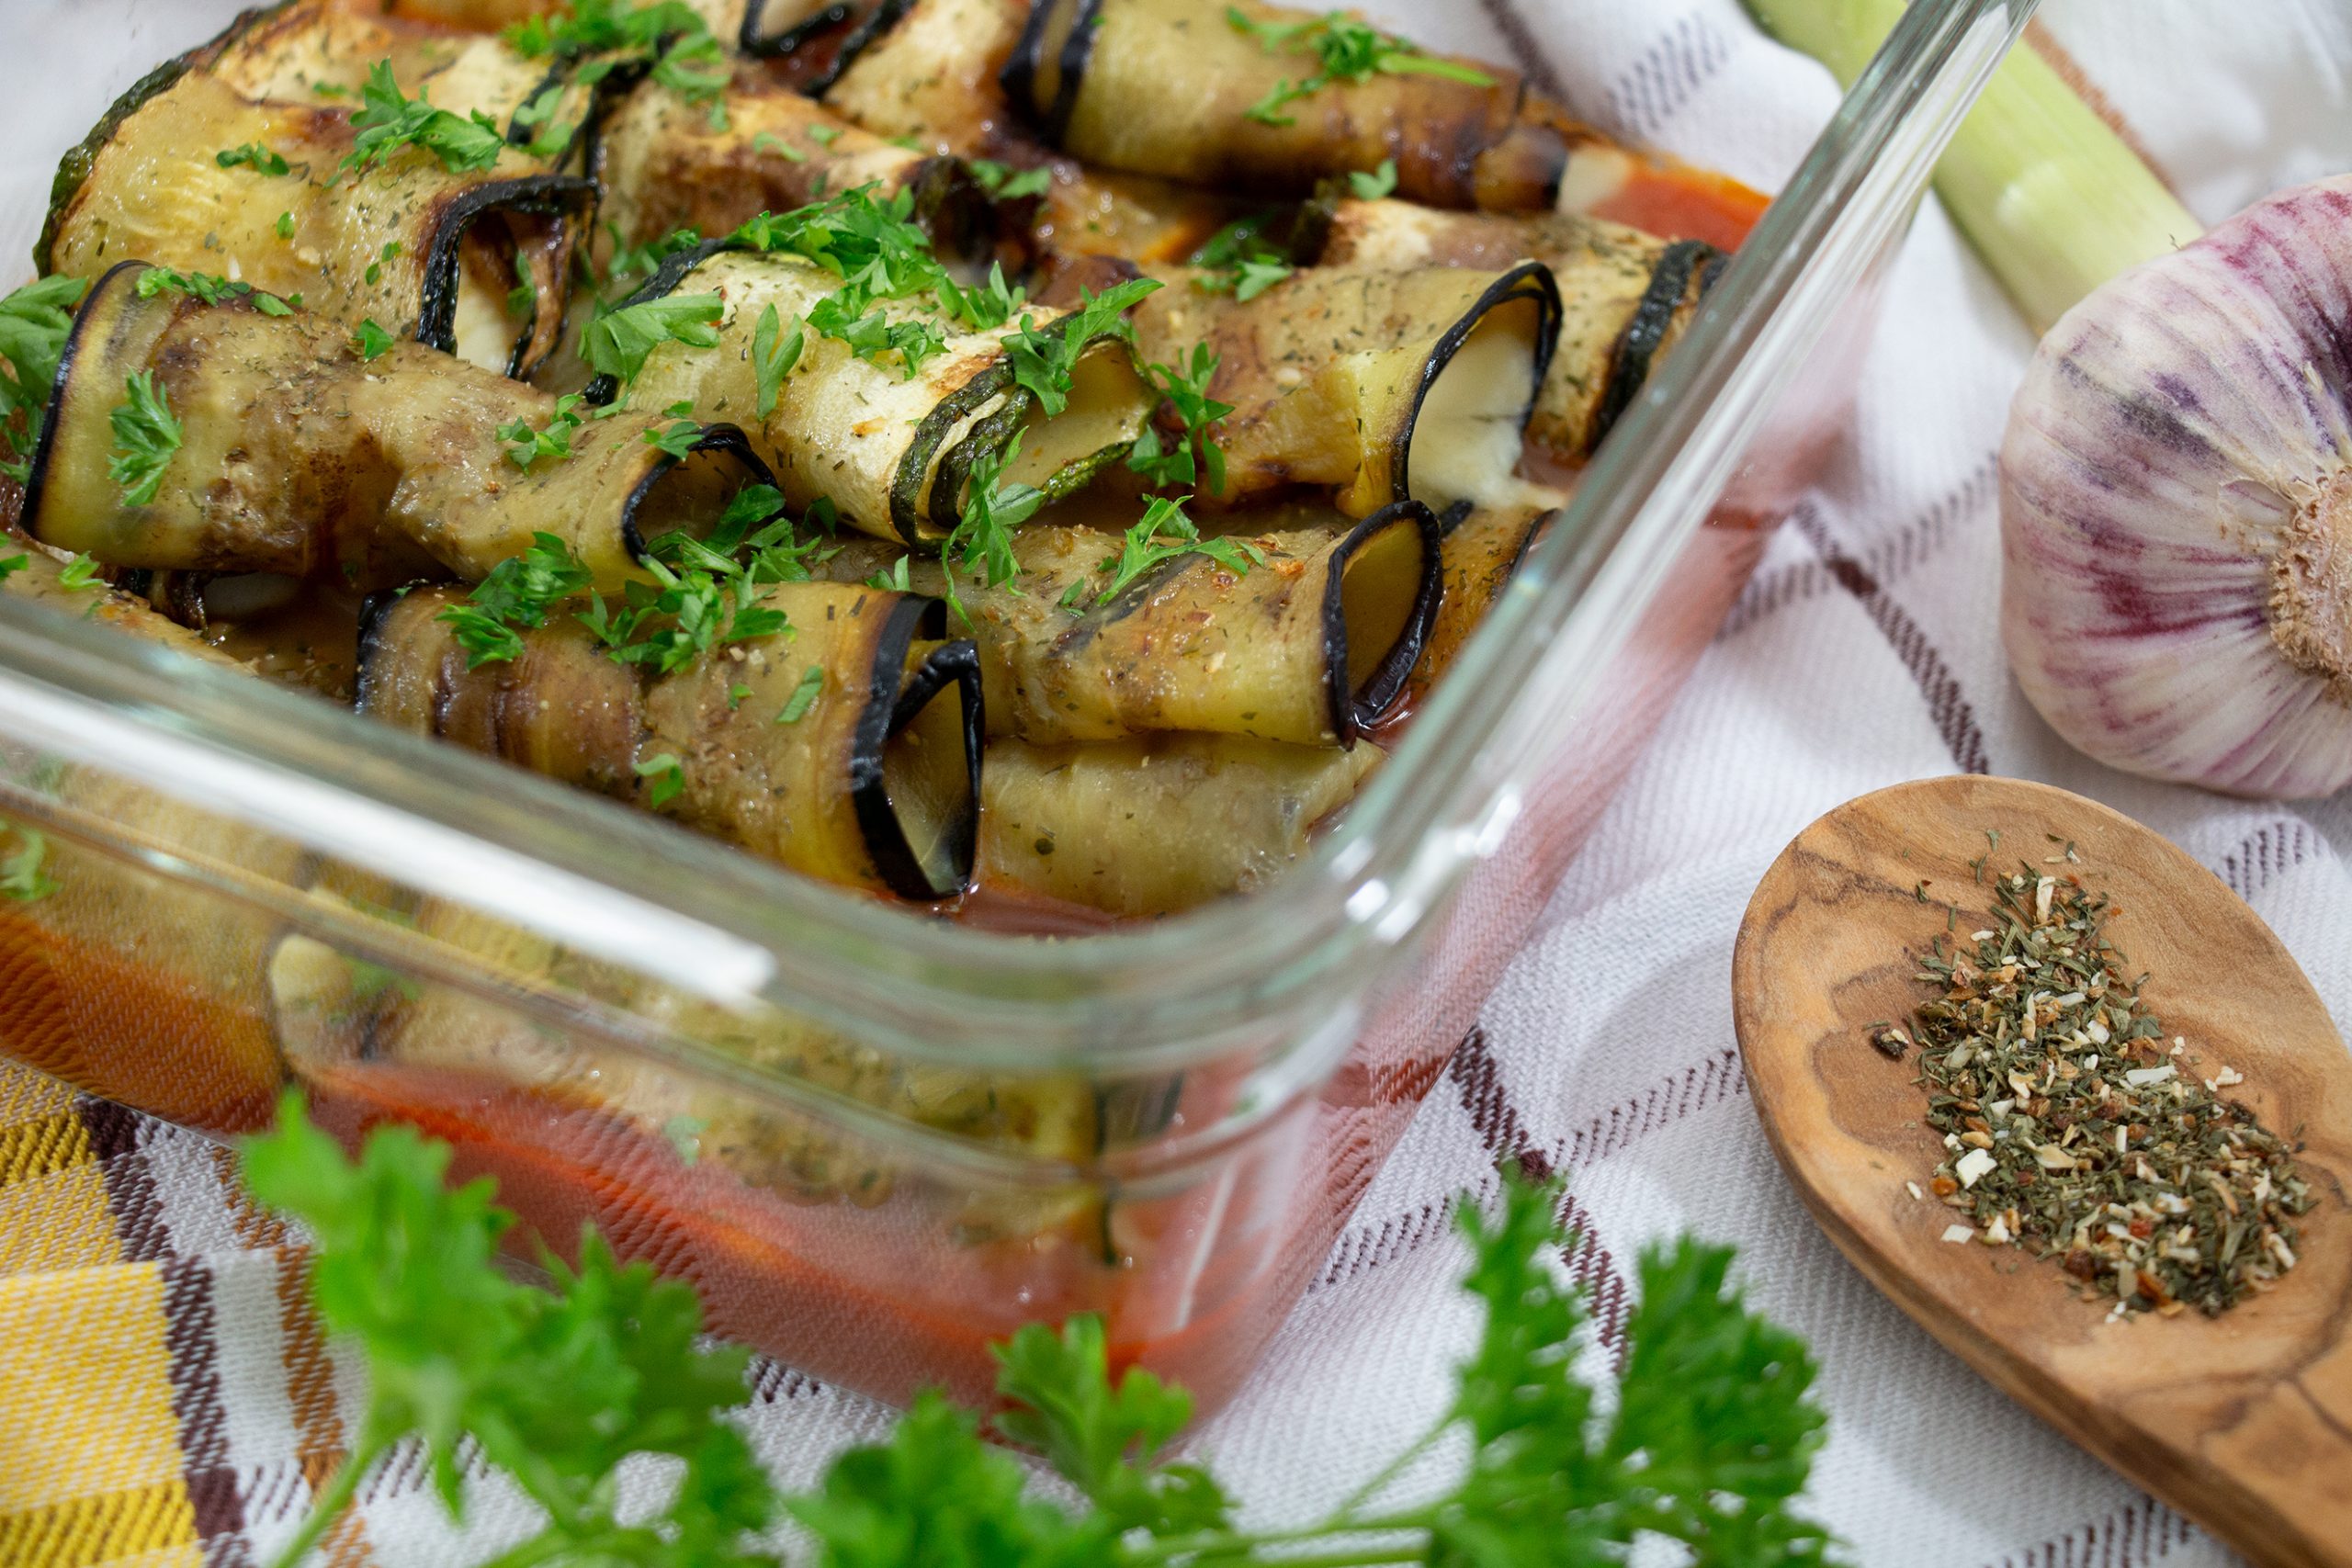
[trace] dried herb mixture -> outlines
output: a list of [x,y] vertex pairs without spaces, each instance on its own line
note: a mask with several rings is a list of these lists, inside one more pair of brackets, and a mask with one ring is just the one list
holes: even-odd
[[[1995,878],[1994,928],[1972,933],[1973,951],[1947,951],[1938,936],[1916,977],[1942,990],[1915,1010],[1921,1083],[1930,1097],[1927,1120],[1949,1151],[1931,1182],[1934,1195],[1972,1223],[1949,1226],[1945,1239],[2020,1247],[2060,1261],[2090,1298],[2115,1297],[2115,1312],[2200,1310],[2211,1315],[2271,1285],[2296,1263],[2294,1218],[2312,1203],[2289,1144],[2218,1090],[2243,1079],[2227,1066],[2202,1079],[2183,1039],[2170,1038],[2140,997],[2148,976],[2129,978],[2124,957],[2103,935],[2110,906],[2065,868],[2079,858],[2068,844],[2052,877],[2030,863]],[[1901,1026],[1875,1026],[1872,1043],[1897,1058],[1915,1042]]]

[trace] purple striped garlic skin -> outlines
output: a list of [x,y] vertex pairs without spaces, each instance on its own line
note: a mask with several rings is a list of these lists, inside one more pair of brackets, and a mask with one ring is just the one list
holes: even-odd
[[2004,637],[2011,665],[2029,699],[2064,739],[2096,759],[2135,773],[2249,795],[2305,798],[2352,784],[2352,176],[2338,176],[2268,197],[2188,245],[2111,280],[2059,320],[2039,347],[2013,404],[2000,455]]

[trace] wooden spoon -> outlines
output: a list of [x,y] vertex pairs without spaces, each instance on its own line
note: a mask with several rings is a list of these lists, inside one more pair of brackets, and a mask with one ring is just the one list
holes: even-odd
[[[1866,1277],[1938,1339],[2032,1412],[2260,1563],[2352,1565],[2352,1060],[2308,979],[2260,919],[2210,873],[2161,836],[2092,800],[2021,781],[1958,776],[1899,785],[1849,802],[1807,828],[1773,863],[1750,901],[1733,964],[1736,1025],[1756,1107],[1779,1160],[1821,1227]],[[2224,1092],[2253,1106],[2267,1128],[2306,1140],[2298,1160],[2316,1203],[2299,1222],[2298,1263],[2275,1288],[2211,1319],[2194,1311],[2109,1322],[2106,1305],[2083,1302],[2062,1269],[2020,1249],[1941,1241],[1957,1213],[1905,1187],[1927,1184],[1942,1154],[1912,1061],[1890,1062],[1869,1040],[1872,1021],[1904,1021],[1930,992],[1915,981],[1912,956],[1946,933],[1948,904],[1958,903],[1957,941],[1986,923],[1992,874],[2060,851],[2045,835],[2076,844],[2084,883],[2116,902],[2109,936],[2150,979],[2142,993],[2168,1033],[2185,1037],[2200,1077],[2234,1066],[2245,1081]],[[1988,850],[1988,830],[2001,835],[1980,886],[1967,863]]]

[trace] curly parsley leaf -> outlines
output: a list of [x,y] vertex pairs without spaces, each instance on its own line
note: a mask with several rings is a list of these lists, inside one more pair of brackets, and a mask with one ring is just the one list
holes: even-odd
[[725,317],[725,304],[717,293],[655,298],[605,313],[590,322],[582,336],[583,352],[592,368],[600,375],[614,377],[624,388],[633,382],[655,348],[672,340],[692,348],[712,348],[720,342],[717,324]]
[[1079,307],[1042,331],[1036,327],[1034,317],[1024,315],[1019,328],[1002,339],[1016,383],[1033,392],[1046,418],[1058,416],[1067,407],[1076,365],[1087,350],[1106,335],[1133,342],[1133,328],[1125,312],[1162,286],[1157,279],[1136,278],[1114,286],[1098,296],[1081,287]]
[[1335,82],[1363,82],[1375,73],[1423,73],[1481,87],[1495,86],[1495,78],[1469,65],[1425,55],[1415,44],[1375,28],[1346,12],[1338,10],[1290,23],[1253,19],[1237,6],[1227,6],[1225,17],[1234,30],[1257,39],[1265,52],[1313,54],[1319,68],[1298,81],[1284,78],[1245,112],[1245,118],[1269,126],[1284,127],[1296,123],[1280,111],[1289,104],[1310,96]]
[[358,133],[352,152],[343,160],[343,169],[361,173],[408,147],[422,148],[435,156],[447,173],[485,170],[495,164],[506,141],[495,123],[477,110],[469,118],[430,105],[424,88],[413,100],[401,93],[389,59],[376,62],[361,90],[363,107],[352,116],[351,125]]
[[1386,197],[1396,190],[1398,179],[1396,160],[1392,158],[1384,159],[1375,170],[1369,173],[1358,171],[1349,173],[1347,178],[1351,194],[1358,199],[1370,201]]
[[87,280],[56,275],[25,286],[0,299],[0,361],[5,359],[7,374],[0,377],[0,435],[19,458],[0,465],[0,472],[22,484],[28,477],[28,458],[37,445],[72,321],[71,312],[89,288]]
[[514,628],[534,629],[543,626],[553,604],[588,590],[593,575],[560,536],[538,531],[523,555],[499,562],[469,592],[467,604],[446,607],[435,619],[453,626],[453,637],[466,653],[469,671],[488,662],[509,661],[520,656],[524,647]]
[[1208,426],[1233,412],[1234,407],[1208,397],[1220,360],[1204,343],[1194,344],[1188,362],[1172,367],[1152,362],[1144,367],[1147,377],[1183,423],[1183,434],[1170,445],[1156,426],[1147,425],[1129,453],[1125,465],[1156,488],[1193,490],[1203,479],[1210,494],[1223,492],[1226,470],[1224,451],[1208,434]]
[[109,479],[121,489],[122,504],[134,507],[147,505],[157,498],[165,471],[184,441],[184,428],[169,409],[167,395],[157,386],[153,371],[139,371],[127,377],[125,400],[112,410],[109,419],[116,444],[108,463]]

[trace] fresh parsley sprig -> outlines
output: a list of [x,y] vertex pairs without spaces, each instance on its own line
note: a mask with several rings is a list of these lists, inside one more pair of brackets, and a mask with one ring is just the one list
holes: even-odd
[[673,340],[693,348],[714,348],[719,342],[718,325],[725,316],[725,303],[717,293],[656,297],[596,316],[582,333],[582,351],[590,366],[598,375],[613,377],[624,389],[636,379],[654,348]]
[[37,445],[72,321],[72,312],[90,286],[85,279],[56,275],[24,286],[0,299],[0,361],[5,359],[7,374],[0,377],[0,438],[17,457],[0,465],[0,473],[21,484],[28,479],[29,457]]
[[167,394],[158,386],[153,371],[138,371],[126,378],[125,400],[111,411],[109,420],[116,445],[107,464],[110,480],[121,488],[122,505],[135,507],[151,504],[158,496],[164,474],[184,441],[184,427],[170,410]]
[[1246,302],[1291,276],[1295,269],[1285,254],[1263,238],[1264,231],[1276,215],[1264,212],[1239,219],[1224,226],[1193,254],[1189,261],[1197,270],[1193,285],[1206,293],[1232,293],[1238,302]]
[[357,135],[352,151],[343,161],[344,171],[361,173],[412,145],[430,152],[450,174],[475,171],[493,166],[506,142],[497,124],[477,110],[469,118],[431,105],[423,87],[413,100],[402,94],[389,59],[375,62],[361,91],[362,106],[350,121]]
[[1048,418],[1059,415],[1067,406],[1076,364],[1091,345],[1108,335],[1133,342],[1134,331],[1125,312],[1162,286],[1157,279],[1136,278],[1114,286],[1098,296],[1081,287],[1079,307],[1041,331],[1031,315],[1023,316],[1019,328],[1002,339],[1016,383],[1033,392],[1042,412]]
[[[1021,570],[1012,547],[1012,533],[1044,506],[1046,497],[1037,487],[1003,479],[1004,471],[1016,461],[1026,432],[1020,432],[1000,450],[972,463],[965,502],[957,522],[941,547],[945,603],[969,626],[973,622],[956,590],[957,569],[971,572],[982,585],[995,589],[1011,581]],[[904,587],[903,573],[897,587]]]
[[1211,495],[1224,491],[1226,468],[1224,451],[1208,434],[1208,426],[1235,411],[1233,407],[1207,396],[1221,359],[1204,343],[1194,344],[1188,360],[1174,367],[1147,362],[1144,373],[1183,423],[1183,434],[1171,444],[1165,442],[1156,425],[1147,424],[1126,457],[1126,466],[1156,488],[1192,491],[1203,480]]
[[533,545],[520,556],[499,562],[469,592],[468,603],[445,607],[435,618],[452,626],[454,639],[466,653],[469,671],[489,662],[510,661],[519,657],[524,648],[516,628],[534,629],[544,625],[553,605],[589,589],[593,576],[559,536],[535,532]]
[[1492,87],[1496,80],[1483,72],[1460,62],[1427,56],[1410,41],[1382,32],[1346,12],[1339,10],[1289,23],[1256,20],[1235,6],[1227,6],[1225,17],[1235,30],[1257,39],[1267,54],[1284,52],[1313,54],[1319,68],[1301,80],[1282,79],[1245,112],[1246,118],[1269,126],[1284,127],[1296,122],[1280,111],[1289,104],[1310,96],[1335,82],[1361,83],[1376,73],[1413,73],[1442,77],[1475,86]]
[[[1113,579],[1094,601],[1097,606],[1109,604],[1128,586],[1162,563],[1189,554],[1205,557],[1243,576],[1253,567],[1265,564],[1263,550],[1250,541],[1228,537],[1203,537],[1179,501],[1162,496],[1151,499],[1142,518],[1125,533],[1120,556],[1105,565]],[[1065,607],[1079,607],[1090,587],[1083,577],[1066,589],[1062,601]]]
[[[1637,1542],[1679,1541],[1706,1568],[1797,1568],[1827,1561],[1827,1537],[1793,1510],[1824,1429],[1804,1344],[1747,1309],[1729,1281],[1730,1250],[1685,1240],[1645,1249],[1612,1409],[1601,1414],[1577,1353],[1587,1318],[1580,1292],[1561,1278],[1560,1190],[1506,1174],[1498,1213],[1463,1204],[1469,1292],[1485,1320],[1453,1400],[1430,1430],[1326,1517],[1301,1528],[1253,1531],[1238,1523],[1236,1501],[1208,1470],[1169,1457],[1194,1408],[1188,1393],[1136,1369],[1114,1378],[1100,1318],[1026,1326],[998,1348],[999,1434],[1035,1450],[1084,1501],[1078,1510],[1033,1494],[1021,1461],[983,1439],[979,1420],[934,1393],[922,1395],[885,1440],[841,1454],[811,1494],[783,1494],[725,1414],[745,1398],[743,1352],[702,1348],[692,1291],[617,1260],[591,1229],[576,1270],[548,1258],[549,1291],[513,1281],[493,1260],[513,1216],[494,1205],[488,1179],[445,1190],[450,1150],[402,1125],[375,1129],[353,1163],[288,1093],[276,1131],[243,1145],[244,1177],[259,1200],[301,1217],[317,1238],[311,1289],[328,1326],[366,1351],[371,1389],[356,1445],[279,1563],[301,1562],[396,1443],[413,1434],[451,1513],[464,1506],[457,1446],[467,1436],[544,1511],[540,1533],[509,1549],[500,1562],[781,1568],[785,1558],[750,1539],[787,1515],[808,1533],[827,1568],[990,1562],[1049,1568],[1227,1568],[1420,1562],[1463,1567],[1629,1562]],[[683,1461],[666,1500],[628,1525],[617,1518],[618,1468],[636,1452]],[[1465,1452],[1453,1481],[1433,1498],[1386,1501],[1410,1461],[1448,1445]],[[636,764],[644,777],[677,780],[678,760],[668,752]]]
[[681,0],[659,0],[627,7],[618,0],[578,0],[562,14],[529,17],[504,29],[507,45],[529,58],[555,55],[585,61],[576,78],[582,85],[594,86],[618,71],[647,71],[652,82],[694,104],[709,106],[715,128],[725,125],[724,95],[730,80],[726,51],[702,15]]
[[817,546],[797,539],[778,491],[756,484],[738,493],[709,534],[699,540],[679,530],[656,536],[643,564],[654,581],[628,582],[616,605],[592,590],[589,607],[576,617],[605,645],[608,656],[619,662],[644,665],[663,675],[690,668],[714,646],[789,632],[788,617],[761,603],[760,588],[771,583],[808,580],[808,557]]

